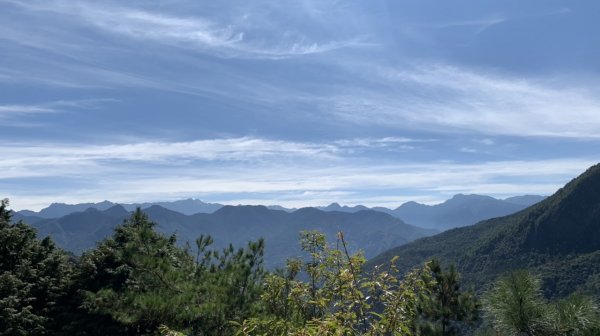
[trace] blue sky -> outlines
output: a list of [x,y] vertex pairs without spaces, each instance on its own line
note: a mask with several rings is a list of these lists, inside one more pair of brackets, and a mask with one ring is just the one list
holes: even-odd
[[74,203],[107,199],[118,202],[172,200],[190,197],[229,204],[278,204],[295,207],[333,203],[397,206],[409,200],[435,204],[457,193],[475,193],[504,197],[521,194],[549,194],[599,160],[600,136],[600,42],[599,1],[421,1],[382,0],[346,1],[324,0],[125,1],[0,0],[0,195],[10,198],[14,209],[39,209],[53,202]]

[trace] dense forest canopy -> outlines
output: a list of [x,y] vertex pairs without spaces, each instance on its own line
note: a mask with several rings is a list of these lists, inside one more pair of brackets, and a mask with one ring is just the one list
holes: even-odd
[[300,232],[299,243],[306,255],[304,259],[289,260],[285,268],[268,273],[263,266],[264,241],[249,242],[245,248],[211,249],[212,237],[200,235],[195,246],[178,247],[176,237],[155,232],[155,224],[138,208],[114,233],[78,258],[57,249],[49,238],[37,239],[34,229],[21,222],[12,223],[7,199],[0,205],[0,294],[0,333],[7,335],[355,335],[459,335],[463,334],[498,335],[593,335],[598,332],[599,310],[590,297],[573,296],[557,303],[548,302],[541,296],[539,281],[526,272],[511,273],[481,299],[461,286],[460,276],[453,266],[445,268],[433,259],[408,272],[398,272],[396,257],[368,272],[363,267],[366,261],[361,253],[350,254],[344,234],[338,233],[335,245],[328,244],[325,236],[317,231]]

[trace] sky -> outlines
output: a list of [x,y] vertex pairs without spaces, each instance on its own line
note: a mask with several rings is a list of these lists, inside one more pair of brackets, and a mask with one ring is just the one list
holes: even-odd
[[458,193],[488,195],[500,198],[525,194],[549,195],[599,160],[600,136],[600,1],[509,0],[505,1],[305,0],[204,1],[188,0],[126,1],[0,0],[0,197],[9,197],[12,208],[38,210],[54,202],[75,203],[108,200],[115,202],[165,201],[192,198],[227,204],[276,204],[293,207],[340,204],[395,207],[409,200],[430,204],[438,203]]

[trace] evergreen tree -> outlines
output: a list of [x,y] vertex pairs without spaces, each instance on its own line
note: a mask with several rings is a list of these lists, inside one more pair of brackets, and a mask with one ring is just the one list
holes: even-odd
[[81,330],[96,317],[110,320],[111,333],[117,335],[151,335],[161,330],[180,330],[199,335],[231,335],[231,321],[241,321],[255,313],[263,273],[262,268],[263,240],[250,244],[247,249],[234,249],[232,245],[220,252],[208,249],[212,242],[211,237],[200,237],[197,242],[195,257],[190,248],[177,247],[175,236],[167,236],[157,233],[154,229],[155,224],[139,209],[120,226],[116,228],[113,236],[101,242],[98,247],[84,254],[79,264],[76,282],[83,308],[88,315],[84,316],[85,324],[74,326],[72,330]]
[[498,281],[485,300],[485,309],[490,322],[495,330],[501,335],[558,336],[585,336],[598,335],[600,331],[600,310],[592,298],[576,294],[555,303],[549,303],[542,297],[539,280],[526,271],[511,272],[511,273]]
[[548,309],[541,294],[541,282],[526,271],[514,271],[498,281],[486,298],[484,307],[488,318],[490,319],[495,330],[503,335],[527,335],[529,336],[549,334],[550,325]]
[[430,263],[430,274],[427,275],[433,280],[428,282],[430,285],[428,294],[422,297],[419,303],[419,314],[420,312],[419,325],[420,333],[424,335],[459,335],[465,324],[476,321],[478,316],[479,305],[473,293],[461,291],[459,279],[459,275],[454,265],[451,265],[445,272],[442,268],[438,260],[433,259]]
[[54,333],[59,327],[59,317],[61,313],[61,302],[70,279],[71,271],[66,255],[56,248],[50,238],[38,240],[34,229],[21,222],[11,224],[11,211],[7,209],[9,203],[7,199],[2,199],[0,203],[0,335],[42,335]]
[[158,234],[153,228],[155,224],[148,220],[147,216],[138,209],[124,224],[116,228],[113,237],[106,239],[99,244],[97,248],[86,253],[80,261],[77,282],[84,308],[93,315],[110,317],[122,326],[120,333],[129,334],[151,334],[162,324],[180,326],[193,319],[196,305],[195,292],[186,287],[190,275],[181,272],[185,263],[191,261],[185,253],[175,245],[175,236],[168,237]]
[[576,294],[559,301],[555,306],[556,311],[553,315],[552,322],[552,328],[556,335],[575,336],[585,336],[600,335],[600,311],[597,305],[592,298]]

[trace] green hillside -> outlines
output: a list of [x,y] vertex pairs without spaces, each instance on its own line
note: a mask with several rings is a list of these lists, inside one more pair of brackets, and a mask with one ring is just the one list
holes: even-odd
[[446,263],[455,263],[462,274],[465,282],[472,285],[479,291],[483,291],[490,282],[509,270],[524,268],[530,269],[542,277],[545,293],[549,296],[563,296],[578,290],[600,296],[600,165],[595,165],[542,202],[512,215],[483,221],[472,226],[450,230],[434,236],[420,239],[412,243],[391,249],[372,259],[369,264],[374,265],[382,263],[395,255],[399,256],[399,263],[403,269],[408,269],[434,256]]

